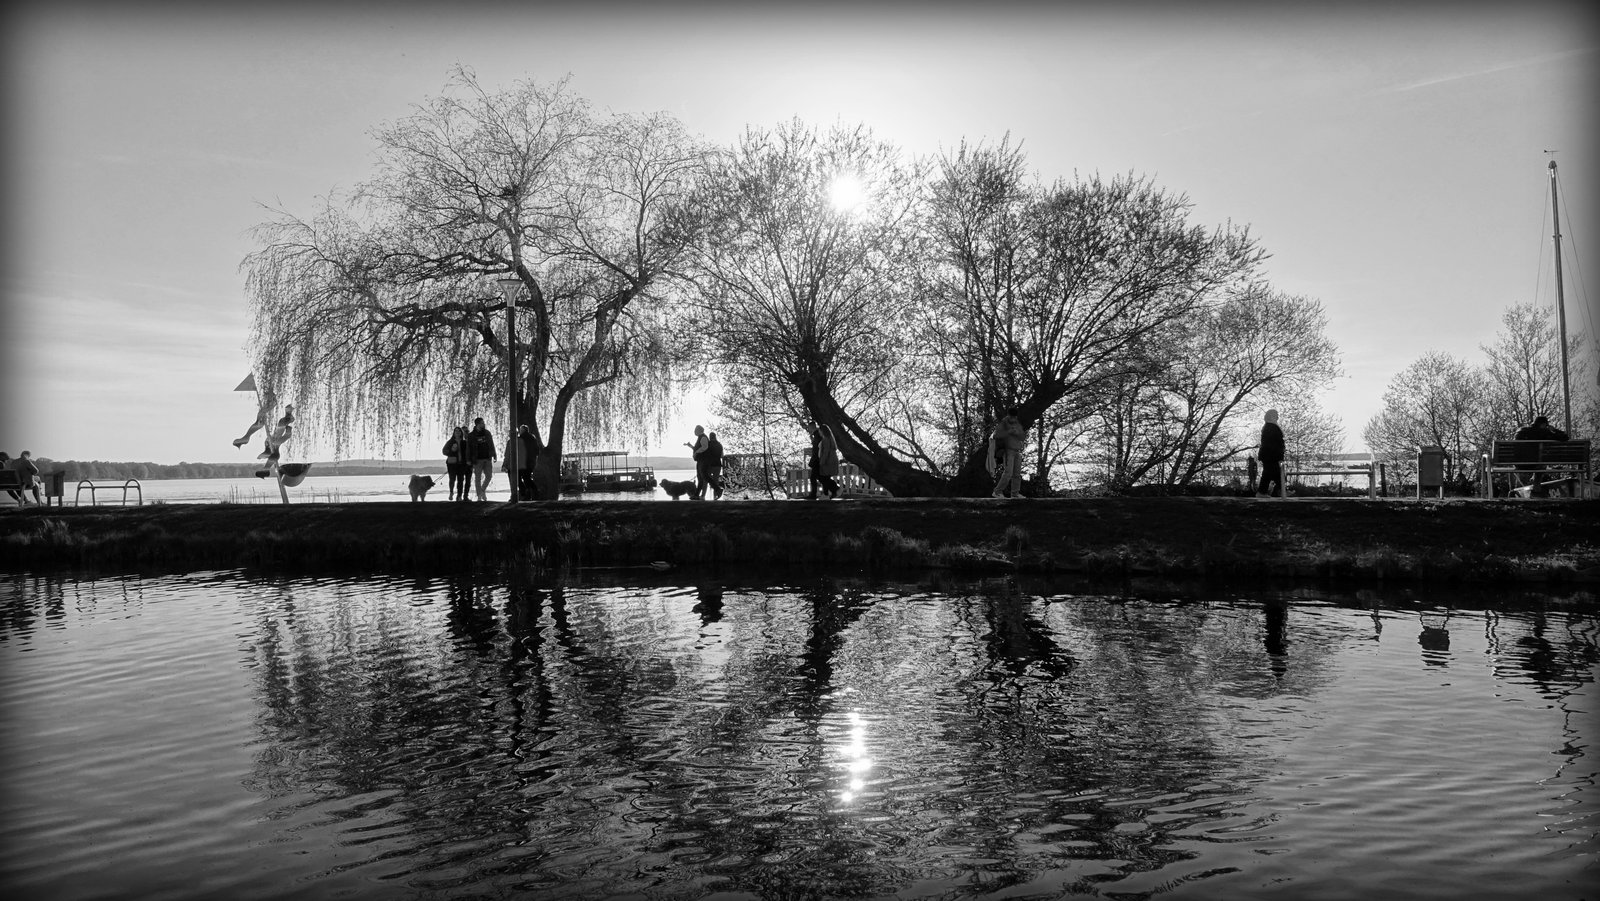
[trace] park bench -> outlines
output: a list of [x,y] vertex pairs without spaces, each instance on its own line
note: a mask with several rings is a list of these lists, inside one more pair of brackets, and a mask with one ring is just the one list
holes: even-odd
[[[39,473],[37,477],[45,505],[50,505],[53,499],[58,507],[63,501],[63,486],[66,470],[55,471]],[[11,469],[0,469],[0,493],[7,491],[22,491],[20,474]]]
[[[15,471],[8,468],[0,468],[0,492],[21,491],[21,483],[20,474]],[[10,499],[10,495],[6,493],[5,497]]]
[[[1592,480],[1591,443],[1588,439],[1562,441],[1536,440],[1493,440],[1489,453],[1483,455],[1482,479],[1484,497],[1493,497],[1493,475],[1503,473],[1511,477],[1513,493],[1518,490],[1517,482],[1523,475],[1531,475],[1537,485],[1552,487],[1564,484],[1583,485]],[[1561,472],[1561,477],[1550,479],[1545,477]],[[1579,495],[1580,491],[1574,490],[1573,495]]]
[[1318,467],[1314,464],[1283,471],[1283,484],[1280,484],[1280,496],[1286,496],[1286,483],[1290,477],[1307,476],[1365,476],[1368,480],[1368,499],[1377,499],[1377,465],[1372,462],[1359,464],[1352,464],[1342,467]]

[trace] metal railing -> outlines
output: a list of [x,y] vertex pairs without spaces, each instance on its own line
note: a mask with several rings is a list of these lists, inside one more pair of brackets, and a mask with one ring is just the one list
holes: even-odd
[[78,482],[75,497],[75,506],[81,505],[81,494],[86,488],[91,494],[91,505],[98,505],[97,492],[101,490],[111,490],[120,489],[122,493],[121,503],[125,506],[128,500],[128,493],[130,489],[136,492],[137,505],[142,506],[142,487],[137,479],[129,478],[119,485],[113,484],[99,484],[92,480],[84,479]]

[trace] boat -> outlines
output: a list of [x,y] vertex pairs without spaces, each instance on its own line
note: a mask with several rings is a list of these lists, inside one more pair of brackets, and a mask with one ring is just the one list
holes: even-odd
[[654,490],[658,483],[652,468],[645,465],[634,465],[628,452],[619,450],[604,450],[571,453],[563,455],[561,469],[560,488],[563,493],[596,492],[637,492]]

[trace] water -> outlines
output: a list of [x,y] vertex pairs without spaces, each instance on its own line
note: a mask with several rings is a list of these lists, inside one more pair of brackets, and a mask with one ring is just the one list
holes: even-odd
[[629,584],[538,586],[494,578],[257,580],[234,572],[87,581],[9,576],[0,586],[0,697],[8,729],[0,854],[9,898],[1059,898],[1594,898],[1599,827],[1594,707],[1600,632],[1591,597],[1577,604],[1454,610],[1389,597],[1153,598],[1024,594],[1006,584],[937,589],[826,581],[790,587]]
[[[282,504],[275,480],[245,478],[240,479],[169,479],[140,481],[140,491],[130,489],[125,493],[118,480],[100,480],[112,488],[101,488],[92,496],[88,490],[78,493],[74,484],[67,484],[65,502],[117,506],[138,504],[141,494],[144,503],[259,503]],[[409,501],[409,474],[365,476],[318,476],[314,467],[300,485],[288,491],[291,504]],[[563,495],[563,500],[669,500],[668,496],[659,488],[651,492],[597,492]],[[491,501],[505,501],[510,496],[504,473],[496,473],[486,493]],[[427,472],[435,478],[436,485],[428,494],[426,502],[448,502],[448,488],[444,472]],[[664,470],[656,473],[658,479],[693,480],[695,471]]]

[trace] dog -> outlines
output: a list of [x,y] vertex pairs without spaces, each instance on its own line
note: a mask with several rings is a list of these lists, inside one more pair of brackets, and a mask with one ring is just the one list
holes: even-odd
[[435,486],[434,479],[430,476],[414,474],[410,476],[409,486],[410,497],[413,502],[423,502],[428,491]]
[[667,479],[663,479],[658,483],[674,501],[686,495],[694,495],[696,488],[696,483],[691,480],[678,481]]

